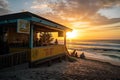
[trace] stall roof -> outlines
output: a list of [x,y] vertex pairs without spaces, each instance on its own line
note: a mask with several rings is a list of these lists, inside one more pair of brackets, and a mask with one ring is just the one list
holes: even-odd
[[19,13],[10,14],[6,15],[0,16],[0,25],[5,24],[14,23],[18,21],[16,20],[22,19],[27,20],[33,22],[35,22],[46,25],[47,26],[54,27],[52,28],[57,28],[63,30],[67,31],[65,30],[69,31],[73,30],[65,26],[52,21],[45,18],[39,16],[30,12],[21,12]]

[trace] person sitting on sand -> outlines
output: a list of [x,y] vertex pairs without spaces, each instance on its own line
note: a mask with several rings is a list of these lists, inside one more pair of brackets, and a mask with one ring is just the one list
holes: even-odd
[[85,56],[83,51],[82,54],[80,56],[81,59],[85,59]]

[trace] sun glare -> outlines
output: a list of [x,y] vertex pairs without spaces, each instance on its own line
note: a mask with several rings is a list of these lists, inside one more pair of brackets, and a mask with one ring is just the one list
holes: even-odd
[[67,37],[67,38],[71,39],[76,37],[77,35],[77,31],[75,30],[71,31],[73,32],[68,32],[66,33]]

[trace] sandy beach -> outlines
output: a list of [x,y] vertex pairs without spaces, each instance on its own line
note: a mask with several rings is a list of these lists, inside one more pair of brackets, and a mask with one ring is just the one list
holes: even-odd
[[112,64],[107,63],[94,60],[82,59],[76,59],[78,60],[74,62],[64,61],[60,62],[62,63],[55,63],[50,66],[51,67],[45,66],[41,66],[36,68],[32,68],[23,70],[19,70],[7,72],[8,71],[4,72],[0,72],[0,80],[120,80],[120,66],[110,65]]

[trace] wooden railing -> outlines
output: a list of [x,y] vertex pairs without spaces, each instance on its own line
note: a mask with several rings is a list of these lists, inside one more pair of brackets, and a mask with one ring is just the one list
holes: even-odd
[[13,66],[20,64],[22,64],[28,62],[29,58],[29,53],[26,51],[23,52],[11,53],[10,54],[0,55],[0,69]]

